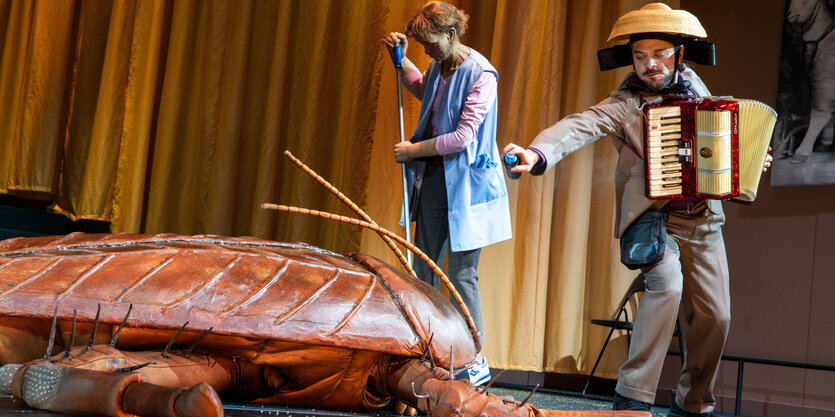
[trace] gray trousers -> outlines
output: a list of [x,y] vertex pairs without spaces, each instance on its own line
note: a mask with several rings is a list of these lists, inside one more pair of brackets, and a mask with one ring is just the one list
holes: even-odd
[[[423,178],[416,211],[415,245],[439,266],[443,269],[445,253],[448,262],[447,269],[449,279],[460,295],[468,309],[477,329],[481,334],[481,341],[484,342],[480,294],[478,286],[477,266],[481,249],[457,252],[447,251],[449,244],[449,229],[448,210],[444,172],[440,156],[428,162]],[[413,261],[413,268],[420,279],[438,289],[440,288],[440,280],[425,263],[416,257]],[[457,303],[452,300],[456,308],[461,311]]]
[[713,214],[703,203],[690,212],[671,211],[667,227],[668,234],[664,258],[658,264],[642,269],[647,281],[647,289],[640,300],[627,360],[620,369],[616,391],[623,396],[653,404],[662,367],[675,326],[680,304],[683,335],[684,363],[676,390],[676,403],[688,412],[703,413],[713,411],[715,399],[712,393],[719,363],[730,325],[729,277],[726,253],[721,228],[724,223],[724,214]]

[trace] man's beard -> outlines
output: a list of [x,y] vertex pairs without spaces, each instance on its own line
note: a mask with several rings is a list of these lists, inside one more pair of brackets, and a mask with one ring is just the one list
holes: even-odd
[[644,72],[640,78],[643,83],[652,91],[657,92],[661,90],[669,84],[672,79],[674,72],[667,75],[662,78],[654,79],[656,78],[650,78],[648,77],[654,74],[664,74],[660,71],[653,71],[649,70]]

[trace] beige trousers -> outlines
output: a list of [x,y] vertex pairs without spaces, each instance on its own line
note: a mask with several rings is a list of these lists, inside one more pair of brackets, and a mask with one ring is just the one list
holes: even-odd
[[683,332],[684,363],[676,391],[676,402],[688,412],[703,413],[712,411],[715,405],[712,390],[730,324],[729,278],[726,253],[721,228],[724,223],[724,214],[714,214],[703,202],[690,211],[671,211],[667,226],[668,235],[664,258],[656,264],[641,270],[646,277],[647,289],[640,300],[627,361],[621,367],[616,390],[620,395],[653,404],[664,360],[670,343],[681,303],[681,323]]

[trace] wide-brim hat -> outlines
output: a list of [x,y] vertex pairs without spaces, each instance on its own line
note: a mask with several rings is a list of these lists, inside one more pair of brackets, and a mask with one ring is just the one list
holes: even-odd
[[607,41],[619,41],[628,39],[630,35],[634,34],[651,32],[672,34],[693,38],[704,38],[708,35],[697,18],[692,14],[684,10],[674,10],[662,3],[651,3],[638,10],[629,12],[619,18],[615,23]]

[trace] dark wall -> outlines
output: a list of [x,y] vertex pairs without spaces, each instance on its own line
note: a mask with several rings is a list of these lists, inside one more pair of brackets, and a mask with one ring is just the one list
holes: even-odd
[[109,233],[109,223],[100,221],[84,220],[73,221],[63,215],[48,212],[48,207],[51,202],[46,200],[25,199],[9,195],[0,195],[0,240],[18,237],[29,237],[49,235],[61,235],[75,232],[98,233]]

